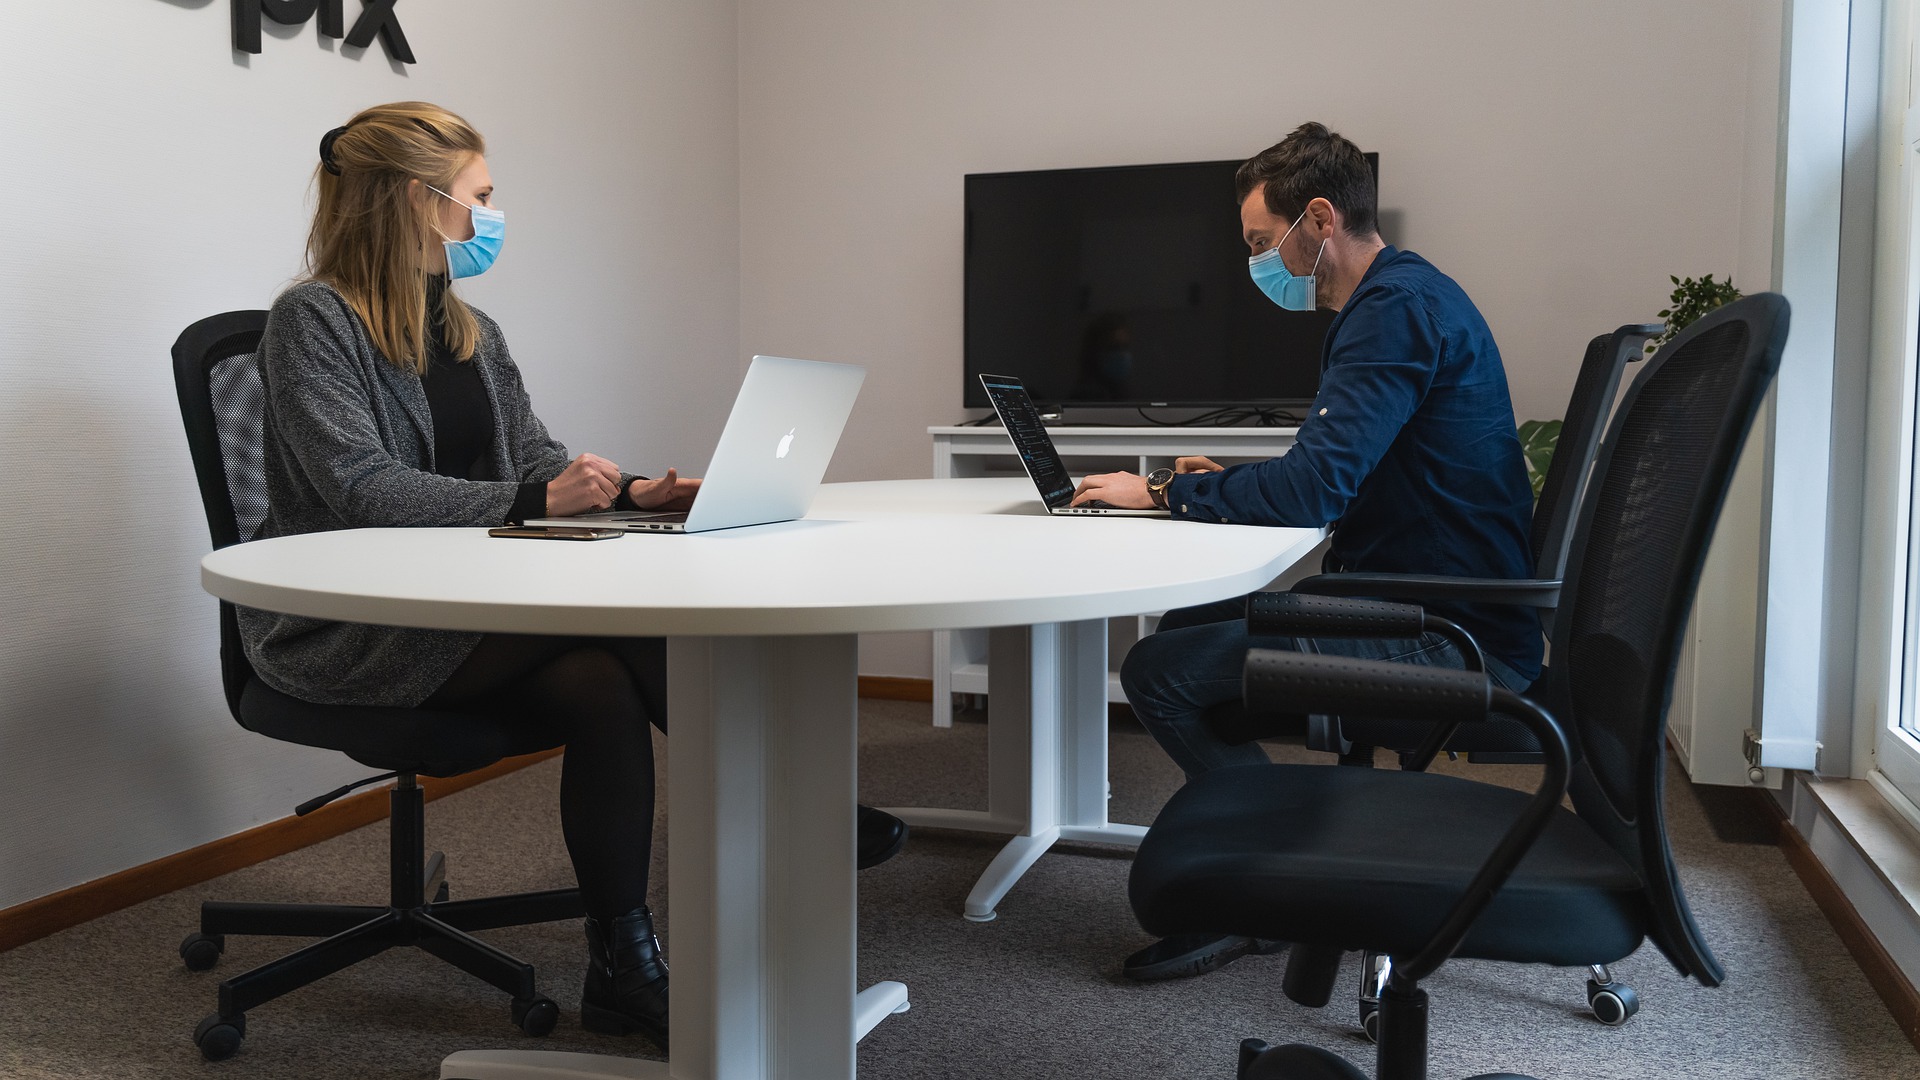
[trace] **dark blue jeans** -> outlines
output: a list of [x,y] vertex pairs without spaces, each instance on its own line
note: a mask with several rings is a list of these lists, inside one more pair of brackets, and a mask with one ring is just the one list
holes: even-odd
[[[1122,686],[1135,714],[1190,779],[1211,769],[1270,761],[1258,743],[1228,744],[1213,735],[1201,721],[1208,708],[1240,698],[1247,649],[1277,649],[1458,668],[1465,666],[1455,646],[1433,633],[1417,639],[1350,639],[1259,636],[1248,634],[1244,597],[1168,612],[1160,621],[1157,632],[1133,645],[1120,670]],[[1496,681],[1510,690],[1523,691],[1528,684],[1500,661],[1488,656],[1487,669]]]

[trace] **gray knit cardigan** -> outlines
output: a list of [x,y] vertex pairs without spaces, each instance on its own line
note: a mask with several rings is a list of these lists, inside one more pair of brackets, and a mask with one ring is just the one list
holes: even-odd
[[[347,302],[326,283],[309,282],[285,291],[273,305],[259,351],[265,386],[263,449],[269,508],[261,535],[274,536],[359,527],[492,526],[504,523],[521,482],[550,482],[571,460],[537,417],[496,323],[476,309],[480,337],[473,358],[491,407],[494,431],[486,480],[455,479],[434,474],[432,418],[421,379],[384,358]],[[315,703],[413,707],[427,699],[464,660],[481,637],[474,633],[349,624],[238,607],[238,621],[246,652],[260,678],[277,690]]]

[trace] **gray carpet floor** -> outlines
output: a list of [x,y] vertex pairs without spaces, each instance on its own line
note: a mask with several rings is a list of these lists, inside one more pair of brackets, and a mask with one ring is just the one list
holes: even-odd
[[[1281,996],[1282,957],[1250,957],[1205,978],[1139,986],[1119,977],[1120,958],[1147,942],[1126,907],[1127,852],[1097,845],[1066,845],[1040,861],[1002,903],[997,921],[978,925],[959,918],[961,899],[997,848],[989,837],[920,831],[901,856],[860,876],[860,983],[897,978],[911,987],[913,1009],[885,1021],[859,1048],[860,1075],[880,1078],[1231,1077],[1240,1038],[1316,1042],[1370,1066],[1348,991],[1358,977],[1355,957],[1330,1008],[1305,1010]],[[253,1011],[241,1052],[217,1066],[201,1062],[189,1033],[213,1007],[218,971],[239,971],[292,950],[296,940],[232,938],[216,973],[187,973],[174,952],[204,898],[372,902],[385,895],[385,833],[382,823],[0,954],[0,1078],[430,1078],[447,1052],[490,1045],[652,1055],[644,1042],[587,1035],[576,1021],[584,944],[577,924],[549,924],[488,933],[489,939],[536,965],[563,1018],[550,1039],[528,1040],[510,1026],[504,997],[426,956],[391,952]],[[1766,822],[1728,823],[1676,776],[1668,791],[1675,854],[1696,914],[1729,973],[1725,986],[1710,990],[1683,980],[1649,947],[1616,967],[1641,996],[1643,1012],[1622,1028],[1602,1027],[1585,1012],[1583,972],[1470,961],[1450,962],[1432,981],[1432,1076],[1443,1079],[1508,1068],[1546,1078],[1735,1077],[1920,1077],[1920,1061],[1776,848],[1762,841]],[[429,841],[447,852],[455,896],[557,887],[571,882],[557,827],[558,762],[544,763],[429,805]],[[979,714],[964,714],[952,730],[932,729],[925,704],[862,702],[861,794],[867,803],[984,807],[986,728]],[[1146,823],[1180,782],[1177,771],[1130,720],[1114,723],[1112,818]],[[1526,785],[1528,769],[1444,766],[1479,778]],[[664,907],[664,842],[655,850],[656,911]],[[1277,759],[1314,760],[1302,749],[1274,746]],[[671,912],[661,923],[671,958]]]

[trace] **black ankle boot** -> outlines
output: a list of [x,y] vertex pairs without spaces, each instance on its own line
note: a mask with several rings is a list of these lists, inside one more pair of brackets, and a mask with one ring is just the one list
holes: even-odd
[[643,1033],[665,1052],[668,1040],[668,970],[653,929],[650,909],[643,907],[606,923],[589,917],[585,922],[590,956],[582,1002],[582,1024],[587,1030],[605,1034]]

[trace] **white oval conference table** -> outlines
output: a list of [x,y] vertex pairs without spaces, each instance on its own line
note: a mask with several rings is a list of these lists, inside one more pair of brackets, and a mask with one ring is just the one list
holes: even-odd
[[907,1009],[906,987],[885,981],[856,994],[855,843],[857,636],[861,632],[997,628],[992,638],[989,810],[899,810],[912,823],[1010,834],[968,905],[986,912],[1055,839],[1137,843],[1143,829],[1106,822],[1106,619],[1226,598],[1262,588],[1315,548],[1320,530],[1225,526],[1140,518],[1046,515],[1023,477],[825,484],[804,520],[692,535],[638,533],[608,542],[546,542],[489,538],[484,529],[368,529],[293,536],[228,547],[202,560],[202,585],[220,598],[259,608],[343,621],[475,631],[669,637],[669,953],[674,980],[669,1063],[551,1051],[471,1050],[444,1059],[441,1076],[469,1080],[602,1077],[728,1080],[854,1077],[856,1042],[886,1015]]

